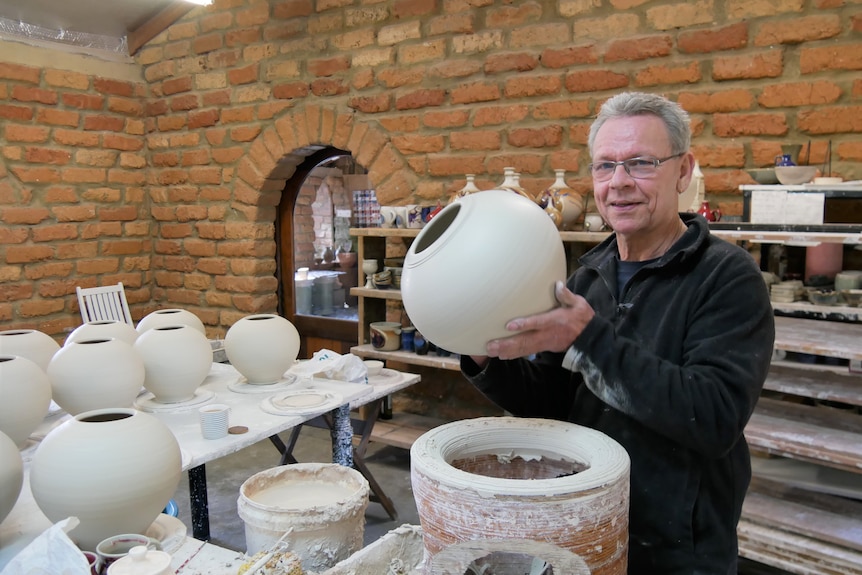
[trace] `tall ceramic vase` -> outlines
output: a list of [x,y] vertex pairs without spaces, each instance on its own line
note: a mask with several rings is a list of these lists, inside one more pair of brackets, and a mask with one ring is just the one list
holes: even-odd
[[194,328],[204,335],[206,335],[205,326],[198,316],[188,310],[175,308],[155,310],[143,317],[137,325],[136,329],[139,333],[143,333],[147,330],[157,326],[174,325],[180,324],[189,326]]
[[95,409],[114,407],[130,407],[143,386],[145,374],[143,361],[130,344],[118,339],[92,339],[68,343],[55,354],[48,367],[47,373],[51,383],[54,402],[72,415]]
[[212,347],[206,337],[195,329],[187,325],[174,325],[156,327],[143,332],[133,346],[143,361],[145,369],[144,387],[154,395],[156,401],[163,403],[175,403],[193,399],[196,390],[208,375],[213,361]]
[[110,408],[81,413],[52,430],[39,445],[32,459],[30,470],[30,484],[34,499],[45,515],[53,522],[71,516],[77,516],[81,524],[68,534],[83,550],[94,550],[97,544],[108,536],[126,533],[144,533],[159,515],[171,498],[180,480],[182,464],[180,448],[171,430],[154,416],[128,408]]
[[280,316],[272,314],[258,314],[244,317],[233,324],[228,330],[225,336],[225,352],[230,362],[247,380],[248,384],[270,384],[280,381],[296,359],[300,345],[299,333],[291,322]]
[[14,442],[5,434],[0,431],[0,524],[4,520],[14,506],[20,494],[23,482],[23,462],[20,452]]
[[60,345],[48,335],[40,331],[32,329],[17,329],[13,330],[0,331],[0,355],[16,355],[26,357],[36,363],[41,369],[46,370],[49,362],[55,353],[60,349]]
[[490,190],[464,196],[459,202],[450,204],[425,226],[412,244],[405,258],[401,281],[403,307],[418,331],[439,348],[462,354],[485,355],[485,346],[490,339],[512,335],[505,327],[510,319],[547,311],[556,307],[555,283],[566,279],[566,264],[563,246],[559,233],[553,222],[537,204],[519,195],[503,190]]
[[20,356],[0,355],[0,427],[0,431],[6,434],[19,448],[25,445],[29,436],[44,418],[49,410],[52,394],[49,378],[37,364],[29,359]]
[[81,341],[87,339],[110,338],[117,338],[122,340],[131,345],[133,345],[139,334],[134,327],[125,322],[114,320],[100,320],[86,323],[79,326],[68,335],[63,345],[75,341]]

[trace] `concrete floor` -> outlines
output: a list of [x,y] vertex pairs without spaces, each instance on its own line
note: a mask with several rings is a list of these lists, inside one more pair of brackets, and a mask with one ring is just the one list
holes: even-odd
[[[206,469],[209,500],[211,543],[238,551],[245,551],[245,526],[236,511],[240,485],[253,474],[279,464],[279,453],[269,441],[263,441],[236,453],[207,464]],[[370,502],[367,509],[364,541],[367,545],[402,524],[420,525],[411,487],[409,454],[407,450],[371,443],[366,456],[366,462],[371,472],[394,503],[399,517],[392,521],[379,503]],[[331,460],[331,445],[328,431],[304,426],[293,454],[299,462],[325,462]],[[179,510],[179,518],[187,525],[190,536],[191,530],[187,476],[183,477],[175,497]],[[738,575],[791,575],[785,572],[742,559]]]

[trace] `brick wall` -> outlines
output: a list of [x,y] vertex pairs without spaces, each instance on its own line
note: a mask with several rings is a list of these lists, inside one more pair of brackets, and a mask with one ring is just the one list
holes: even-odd
[[136,318],[156,306],[186,307],[199,314],[212,334],[222,333],[241,315],[276,310],[274,221],[281,190],[293,167],[282,158],[307,145],[329,145],[350,151],[368,172],[382,203],[432,203],[464,185],[464,173],[476,173],[480,188],[500,182],[504,166],[516,166],[528,191],[536,192],[553,181],[553,168],[566,168],[569,184],[586,194],[590,190],[585,142],[590,120],[603,100],[622,89],[638,89],[668,94],[692,113],[695,151],[705,172],[709,199],[727,215],[742,212],[737,184],[749,182],[743,168],[770,165],[783,142],[811,143],[810,163],[823,163],[831,139],[834,171],[848,179],[862,179],[862,7],[860,0],[573,0],[509,2],[486,0],[216,0],[214,6],[195,9],[141,49],[136,56],[141,81],[116,81],[99,74],[8,62],[0,53],[0,326],[34,326],[54,334],[77,324],[74,286],[125,282]]

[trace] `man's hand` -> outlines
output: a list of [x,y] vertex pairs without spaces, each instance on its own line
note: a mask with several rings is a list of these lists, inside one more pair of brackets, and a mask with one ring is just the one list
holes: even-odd
[[575,294],[566,288],[563,282],[556,282],[555,295],[560,306],[550,311],[526,317],[513,319],[506,326],[507,331],[520,332],[513,336],[490,341],[487,346],[488,356],[506,360],[524,357],[543,351],[562,352],[569,348],[572,343],[596,313],[583,297]]

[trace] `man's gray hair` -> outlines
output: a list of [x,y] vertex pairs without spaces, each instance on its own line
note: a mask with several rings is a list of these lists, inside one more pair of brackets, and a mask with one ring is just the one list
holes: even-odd
[[603,104],[597,117],[591,126],[588,139],[588,145],[591,155],[596,135],[606,121],[612,119],[644,115],[652,115],[661,119],[667,128],[671,147],[671,154],[680,154],[689,150],[691,140],[690,119],[688,113],[678,104],[658,95],[639,92],[625,92],[612,97]]

